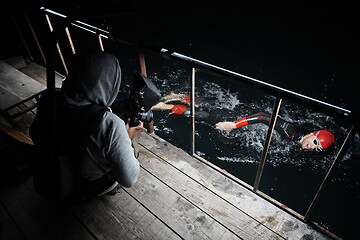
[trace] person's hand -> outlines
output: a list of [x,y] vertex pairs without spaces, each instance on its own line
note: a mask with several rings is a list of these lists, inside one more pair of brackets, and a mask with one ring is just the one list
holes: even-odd
[[218,122],[216,125],[216,129],[223,131],[226,130],[231,130],[236,129],[236,124],[233,122]]
[[143,128],[143,122],[141,121],[139,121],[139,125],[138,125],[134,127],[130,127],[129,124],[129,119],[126,124],[126,128],[130,139],[132,140],[134,137],[139,136],[140,136],[141,132]]

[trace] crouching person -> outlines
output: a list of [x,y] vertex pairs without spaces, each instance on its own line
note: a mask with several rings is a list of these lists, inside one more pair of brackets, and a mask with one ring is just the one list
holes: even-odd
[[65,80],[61,89],[55,92],[56,112],[56,129],[55,140],[49,133],[49,123],[51,119],[48,102],[49,98],[45,94],[40,99],[36,117],[30,129],[30,135],[33,140],[38,153],[38,160],[34,165],[34,178],[35,190],[45,197],[51,200],[66,200],[75,201],[87,199],[112,192],[116,189],[118,184],[127,187],[132,187],[137,180],[139,173],[139,163],[135,155],[132,140],[139,136],[143,127],[142,121],[138,126],[131,127],[108,108],[114,101],[120,89],[121,77],[121,69],[117,58],[109,53],[93,50],[77,53],[74,57],[68,76]]

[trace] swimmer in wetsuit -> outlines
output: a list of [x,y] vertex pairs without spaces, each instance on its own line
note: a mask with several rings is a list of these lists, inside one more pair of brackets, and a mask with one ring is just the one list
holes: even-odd
[[[169,93],[171,94],[165,96],[161,98],[159,102],[150,109],[153,110],[170,110],[170,111],[169,115],[174,114],[179,115],[183,115],[186,117],[190,117],[190,95],[188,94],[181,94]],[[196,111],[196,114],[195,112],[197,118],[205,118],[209,116],[208,112],[202,111]]]
[[[295,124],[286,121],[278,116],[275,126],[275,130],[280,134],[281,138],[287,142],[287,143],[291,141],[301,145],[302,149],[316,150],[320,151],[328,148],[332,146],[335,140],[334,135],[330,132],[326,130],[320,130],[316,131],[306,134],[305,130],[299,126]],[[221,130],[231,130],[245,126],[250,124],[263,123],[269,125],[271,117],[270,113],[261,112],[260,112],[244,117],[234,122],[220,122],[216,124],[216,129]]]
[[[176,114],[181,115],[190,116],[190,95],[186,94],[178,94],[172,93],[168,95],[161,98],[159,102],[150,109],[153,110],[170,110],[172,111],[168,114]],[[175,103],[177,104],[172,104]]]

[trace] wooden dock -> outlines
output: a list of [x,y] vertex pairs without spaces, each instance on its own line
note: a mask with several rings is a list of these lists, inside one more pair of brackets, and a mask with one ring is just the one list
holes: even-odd
[[[115,195],[108,195],[96,198],[75,206],[52,206],[35,193],[31,175],[18,183],[4,186],[0,193],[0,239],[146,239],[285,239],[329,239],[329,238],[261,197],[232,180],[221,172],[198,160],[154,134],[143,132],[140,139],[140,154],[139,158],[141,169],[138,181],[132,188],[120,188]],[[29,142],[26,128],[33,118],[36,111],[30,111],[14,121],[13,126],[2,125],[3,130],[16,132]],[[27,118],[27,124],[19,124]],[[16,138],[17,134],[9,134]]]

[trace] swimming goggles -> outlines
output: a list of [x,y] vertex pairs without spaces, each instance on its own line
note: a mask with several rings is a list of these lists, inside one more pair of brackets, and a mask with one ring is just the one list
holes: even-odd
[[316,138],[313,140],[313,144],[317,146],[315,149],[315,150],[319,152],[323,151],[323,149],[320,145],[320,142],[318,138]]

